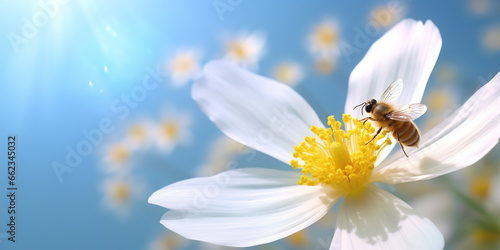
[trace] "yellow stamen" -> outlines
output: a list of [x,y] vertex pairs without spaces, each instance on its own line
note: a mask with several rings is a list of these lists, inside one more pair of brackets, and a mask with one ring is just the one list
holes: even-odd
[[295,169],[302,168],[302,175],[298,183],[301,185],[318,185],[316,184],[328,185],[340,191],[346,195],[353,195],[359,193],[368,182],[373,171],[375,162],[381,150],[386,146],[391,144],[391,140],[386,136],[386,132],[380,133],[376,138],[369,142],[375,134],[375,130],[368,121],[363,126],[363,123],[349,115],[344,115],[343,119],[345,130],[341,129],[342,123],[335,120],[333,116],[328,117],[328,124],[331,128],[326,129],[312,126],[311,131],[318,137],[305,137],[304,141],[299,145],[294,147],[294,153],[293,155],[296,159],[291,160],[291,164]]

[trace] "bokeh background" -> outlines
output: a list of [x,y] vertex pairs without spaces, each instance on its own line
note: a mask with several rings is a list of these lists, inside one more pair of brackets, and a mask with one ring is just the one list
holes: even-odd
[[[424,132],[446,117],[500,70],[500,2],[495,0],[423,1],[275,1],[251,0],[155,1],[36,0],[10,1],[2,0],[0,11],[0,110],[1,151],[7,152],[7,135],[17,135],[17,231],[15,244],[7,240],[7,154],[0,161],[0,249],[205,249],[218,247],[184,239],[164,228],[159,221],[165,209],[147,203],[148,196],[161,187],[183,179],[214,174],[228,168],[247,167],[272,167],[286,169],[286,165],[226,138],[200,110],[190,96],[190,86],[206,62],[215,59],[233,60],[250,70],[292,86],[310,102],[320,117],[342,114],[349,74],[375,40],[401,19],[433,20],[442,34],[443,47],[423,98],[430,110],[416,122]],[[473,166],[453,174],[430,181],[387,187],[436,223],[445,236],[448,249],[493,248],[500,243],[500,195],[499,150],[497,146],[484,159]],[[329,246],[333,233],[335,217],[334,212],[311,227],[288,238],[253,249],[276,249],[291,248],[324,249]],[[355,46],[347,54],[346,45]],[[375,27],[368,35],[366,27]]]

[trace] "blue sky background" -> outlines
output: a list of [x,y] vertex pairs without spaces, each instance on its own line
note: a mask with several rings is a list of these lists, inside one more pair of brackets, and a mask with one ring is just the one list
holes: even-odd
[[[371,9],[388,1],[285,1],[243,0],[220,18],[211,0],[195,1],[69,1],[59,5],[59,11],[25,43],[13,47],[8,37],[10,33],[21,34],[25,18],[30,20],[43,9],[37,1],[2,1],[0,12],[0,92],[0,136],[0,153],[6,151],[7,135],[17,135],[17,143],[17,243],[11,243],[4,238],[7,219],[7,199],[6,155],[0,163],[0,249],[145,249],[153,241],[168,230],[158,223],[165,209],[148,204],[147,199],[152,192],[170,183],[195,176],[196,169],[206,157],[208,145],[222,134],[199,109],[190,96],[190,84],[180,88],[173,88],[169,78],[163,77],[158,87],[147,93],[147,97],[122,121],[110,105],[124,94],[129,95],[148,73],[147,68],[156,68],[180,48],[197,48],[203,52],[202,63],[223,56],[223,37],[241,32],[263,31],[266,35],[266,53],[259,62],[259,74],[270,76],[273,68],[280,61],[290,59],[298,62],[304,67],[305,77],[295,89],[311,103],[321,118],[331,114],[340,115],[343,111],[349,74],[370,47],[365,47],[349,59],[340,56],[335,72],[327,76],[314,73],[314,61],[307,49],[307,37],[314,25],[326,18],[335,19],[339,24],[341,40],[353,43],[356,27],[366,26]],[[485,15],[474,15],[468,6],[469,1],[400,1],[406,8],[405,17],[421,20],[431,19],[441,31],[443,43],[436,69],[443,65],[452,65],[458,72],[454,83],[460,103],[500,70],[500,52],[486,49],[482,43],[483,34],[489,27],[500,25],[500,7],[498,3]],[[99,186],[108,177],[101,169],[105,146],[123,136],[128,125],[143,118],[160,119],[164,107],[173,107],[191,114],[194,120],[190,129],[193,137],[190,145],[176,147],[172,153],[164,155],[146,151],[135,164],[133,174],[144,186],[143,195],[131,204],[131,213],[124,219],[102,208],[103,195]],[[105,135],[102,142],[69,173],[63,175],[63,182],[59,181],[52,166],[55,161],[64,163],[67,152],[65,147],[74,147],[85,138],[82,131],[96,129],[102,119],[110,119],[116,128],[114,132]],[[282,164],[265,155],[260,155],[251,162],[242,161],[242,167],[278,165]],[[426,93],[439,86],[435,70],[431,77]],[[189,243],[187,248],[196,248],[197,244]],[[372,38],[370,44],[384,33]]]

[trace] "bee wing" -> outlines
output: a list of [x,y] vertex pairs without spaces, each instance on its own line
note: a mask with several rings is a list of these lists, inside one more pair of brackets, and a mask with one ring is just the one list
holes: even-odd
[[411,121],[416,119],[422,115],[426,112],[427,108],[425,104],[415,103],[417,104],[411,104],[402,106],[402,107],[397,110],[386,115],[387,118],[389,119],[403,121]]
[[398,99],[402,92],[403,87],[403,83],[402,79],[397,79],[396,81],[392,82],[382,95],[378,101],[378,102],[382,102],[393,103]]

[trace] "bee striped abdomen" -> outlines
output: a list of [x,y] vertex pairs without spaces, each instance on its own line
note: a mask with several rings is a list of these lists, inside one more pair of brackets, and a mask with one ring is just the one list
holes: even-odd
[[401,122],[395,126],[395,129],[393,133],[394,138],[399,138],[399,141],[404,145],[410,147],[414,147],[418,146],[418,143],[420,139],[420,134],[417,128],[413,123],[414,122]]

